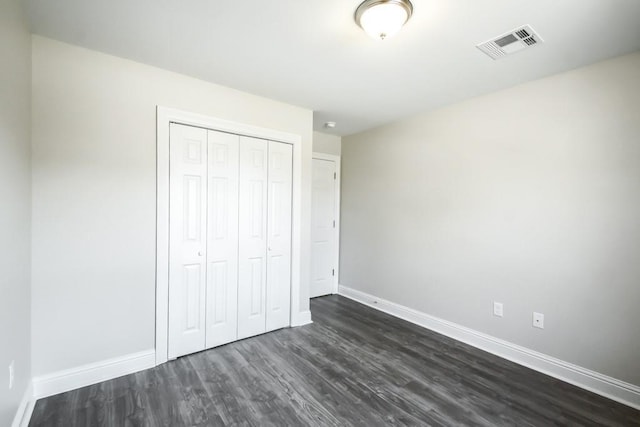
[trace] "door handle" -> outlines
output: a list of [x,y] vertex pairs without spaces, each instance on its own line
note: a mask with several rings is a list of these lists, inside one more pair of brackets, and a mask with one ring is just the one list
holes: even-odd
[[198,251],[198,256],[202,256],[202,252],[200,251]]

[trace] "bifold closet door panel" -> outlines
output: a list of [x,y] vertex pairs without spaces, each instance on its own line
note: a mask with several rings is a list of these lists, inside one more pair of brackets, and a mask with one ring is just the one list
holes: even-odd
[[172,358],[203,350],[205,346],[206,267],[205,262],[206,243],[207,199],[207,130],[203,129],[175,124],[170,124],[170,186],[169,267],[169,324],[168,357]]
[[267,247],[267,216],[268,144],[266,140],[240,136],[239,212],[238,309],[238,340],[266,332],[266,283],[267,261],[266,257]]
[[266,330],[269,331],[285,327],[290,325],[291,265],[291,245],[292,205],[292,175],[293,145],[269,141],[268,168],[267,261],[267,298]]
[[209,348],[235,341],[237,337],[238,248],[239,141],[240,136],[214,131],[208,131],[208,207],[207,272],[206,347]]

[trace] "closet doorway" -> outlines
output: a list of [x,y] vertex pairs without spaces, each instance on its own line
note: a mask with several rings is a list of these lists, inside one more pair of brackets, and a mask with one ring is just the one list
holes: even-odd
[[300,138],[289,134],[241,125],[158,107],[158,237],[156,339],[156,364],[171,359],[284,327],[304,324],[299,315],[299,186],[299,167],[296,163],[296,155],[300,157]]

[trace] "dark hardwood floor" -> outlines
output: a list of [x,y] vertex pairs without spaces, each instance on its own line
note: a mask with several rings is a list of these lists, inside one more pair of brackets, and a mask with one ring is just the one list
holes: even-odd
[[149,370],[40,400],[36,403],[30,426],[214,426],[218,425],[277,426],[481,425],[537,426],[572,425],[640,426],[640,412],[453,340],[384,314],[339,296],[312,299],[311,305],[314,323],[305,327],[281,330],[182,358]]

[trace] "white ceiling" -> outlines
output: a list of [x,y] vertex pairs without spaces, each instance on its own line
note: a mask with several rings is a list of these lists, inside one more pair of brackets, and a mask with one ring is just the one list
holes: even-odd
[[[34,33],[189,75],[216,83],[314,110],[314,129],[341,135],[356,133],[415,113],[640,49],[640,0],[413,0],[414,16],[396,37],[380,43],[371,39],[352,21],[358,0],[27,0],[32,29]],[[494,62],[476,49],[474,45],[528,23],[544,38],[546,43]],[[333,132],[322,129],[323,123],[330,120],[339,124]]]

